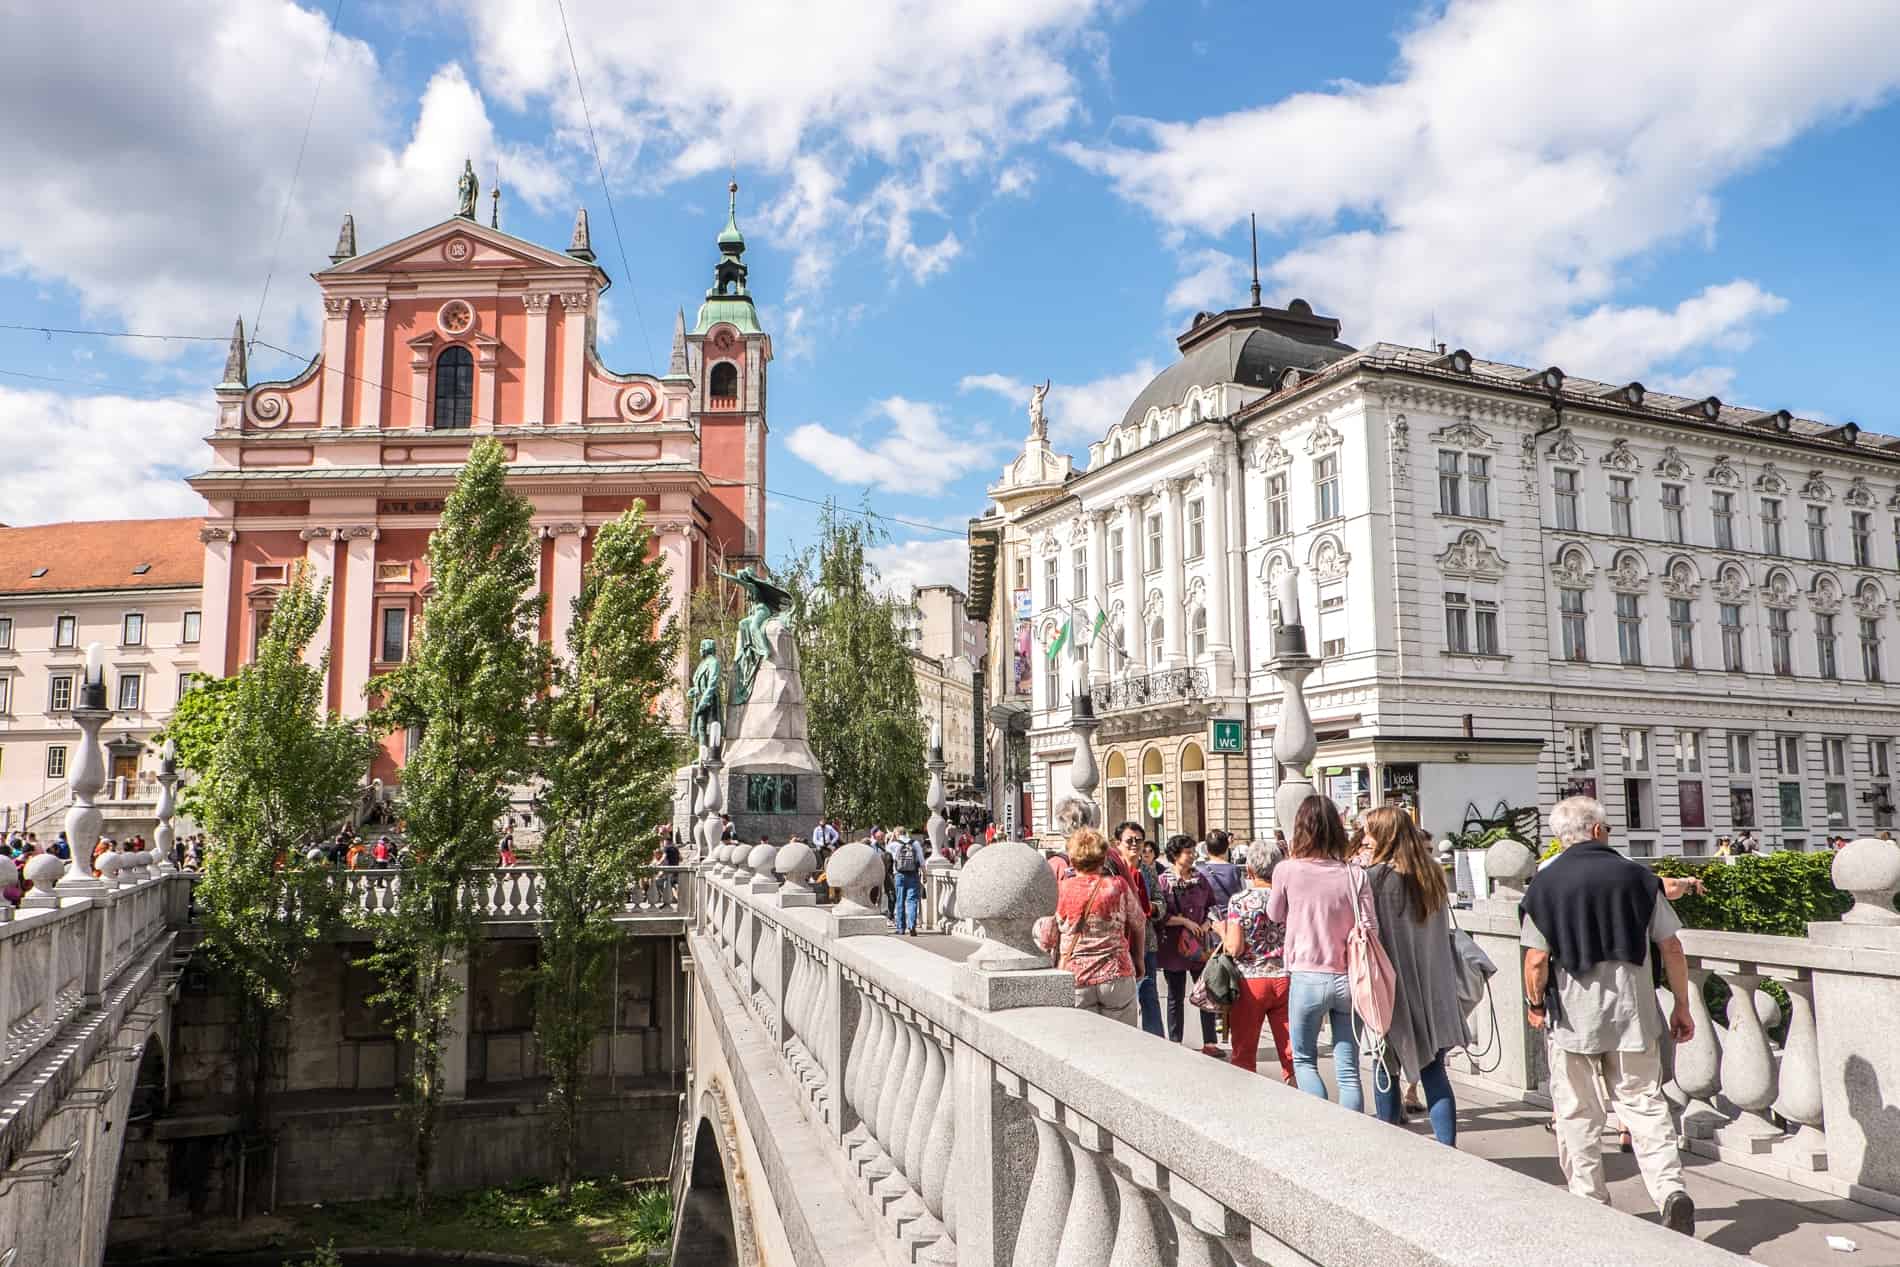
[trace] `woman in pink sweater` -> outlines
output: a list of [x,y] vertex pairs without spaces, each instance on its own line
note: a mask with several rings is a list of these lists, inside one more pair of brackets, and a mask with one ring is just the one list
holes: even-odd
[[1286,926],[1284,961],[1290,976],[1288,1016],[1295,1081],[1302,1091],[1327,1099],[1327,1090],[1317,1067],[1318,1033],[1322,1017],[1330,1017],[1335,1071],[1342,1106],[1359,1113],[1364,1109],[1347,966],[1347,938],[1355,924],[1355,890],[1359,894],[1358,909],[1376,935],[1376,920],[1361,870],[1349,862],[1346,832],[1333,803],[1319,795],[1304,800],[1296,816],[1288,859],[1275,870],[1267,915]]

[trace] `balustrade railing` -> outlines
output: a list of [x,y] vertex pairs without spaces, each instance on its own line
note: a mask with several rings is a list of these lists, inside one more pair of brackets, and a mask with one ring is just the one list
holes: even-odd
[[[464,890],[465,905],[486,919],[501,921],[532,921],[542,917],[542,879],[540,869],[530,866],[485,868],[475,873]],[[657,867],[630,887],[623,910],[626,915],[682,915],[690,912],[691,867]],[[345,908],[371,916],[394,911],[405,875],[401,868],[341,870],[336,873]]]
[[1117,679],[1095,686],[1092,691],[1094,706],[1099,713],[1177,701],[1190,701],[1205,698],[1210,691],[1210,680],[1206,669],[1185,667]]
[[[1042,859],[1026,846],[999,844],[978,852],[962,870],[925,879],[932,906],[957,889],[991,937],[965,962],[889,932],[868,898],[883,872],[867,846],[848,846],[832,856],[827,877],[845,896],[835,907],[811,906],[796,875],[751,868],[728,846],[702,865],[692,935],[699,986],[730,1025],[756,1015],[780,1066],[748,1075],[789,1085],[807,1126],[837,1148],[859,1221],[882,1238],[890,1261],[999,1267],[1237,1267],[1260,1264],[1454,1263],[1503,1267],[1554,1245],[1583,1250],[1576,1262],[1691,1266],[1735,1261],[1724,1252],[1587,1203],[1554,1198],[1544,1184],[1151,1037],[1070,1004],[1073,981],[1025,950],[1028,902],[999,893],[999,876],[1029,889],[1048,880]],[[752,1202],[794,1198],[755,1184]],[[724,1006],[727,991],[747,1006]]]

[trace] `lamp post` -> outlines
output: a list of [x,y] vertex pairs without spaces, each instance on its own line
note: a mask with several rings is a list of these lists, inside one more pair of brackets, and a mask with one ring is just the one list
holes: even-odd
[[1081,826],[1102,827],[1102,814],[1092,795],[1099,783],[1099,770],[1092,750],[1092,736],[1101,724],[1094,711],[1092,694],[1085,682],[1072,696],[1071,729],[1074,741],[1074,753],[1070,773],[1070,784],[1076,799],[1080,802],[1084,821]]
[[1273,754],[1280,768],[1275,795],[1276,826],[1289,834],[1301,803],[1318,793],[1306,771],[1317,749],[1316,737],[1304,695],[1304,682],[1320,662],[1308,654],[1305,630],[1300,620],[1297,580],[1291,568],[1279,576],[1275,583],[1277,615],[1273,630],[1273,658],[1268,667],[1278,676],[1282,686],[1281,710],[1273,742]]
[[940,721],[932,721],[926,765],[931,774],[927,801],[931,814],[926,828],[932,848],[932,859],[948,862],[947,845],[947,820],[945,816],[946,796],[943,776],[946,765],[942,749],[942,734]]
[[106,782],[103,755],[98,736],[102,727],[113,715],[106,702],[102,645],[96,641],[87,645],[84,674],[72,714],[83,734],[67,774],[72,802],[66,817],[65,828],[71,857],[67,871],[55,887],[59,896],[76,896],[104,892],[107,886],[91,874],[92,852],[102,833],[103,815],[93,801]]
[[175,789],[178,779],[175,741],[167,739],[161,750],[158,778],[161,790],[157,808],[157,824],[153,833],[157,856],[154,870],[162,874],[170,873],[176,870],[172,857],[175,837],[173,818],[175,811]]

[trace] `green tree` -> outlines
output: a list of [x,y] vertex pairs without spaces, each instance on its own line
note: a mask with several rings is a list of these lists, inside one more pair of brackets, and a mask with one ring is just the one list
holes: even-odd
[[[226,732],[231,703],[238,688],[239,677],[216,677],[203,673],[192,673],[183,696],[154,740],[161,745],[168,739],[176,744],[176,758],[182,774],[196,775],[208,768],[220,740]],[[201,820],[198,796],[200,785],[196,778],[187,778],[177,786],[176,813],[181,817]]]
[[550,1098],[559,1135],[562,1200],[572,1191],[580,1105],[591,1050],[613,1001],[605,991],[607,971],[619,949],[620,931],[613,918],[625,905],[630,886],[643,877],[654,839],[648,827],[667,818],[680,751],[662,702],[674,684],[679,631],[666,617],[668,571],[651,549],[653,536],[637,508],[600,530],[571,617],[568,658],[556,664],[541,763],[539,810],[546,832],[535,859],[541,870],[541,924],[536,967],[531,971],[536,1037],[551,1080]]
[[827,811],[855,826],[922,821],[927,785],[924,733],[911,657],[897,623],[898,600],[879,592],[877,571],[867,554],[884,536],[872,519],[849,516],[830,503],[821,512],[817,545],[795,560],[784,585],[791,594],[813,748],[827,780]]
[[[326,659],[316,667],[304,662],[304,651],[325,618],[325,594],[312,588],[307,570],[299,564],[279,597],[255,660],[228,679],[187,696],[183,721],[174,718],[181,760],[197,772],[193,812],[212,843],[194,896],[208,956],[237,994],[241,1089],[248,1132],[265,1131],[273,1022],[286,1011],[297,970],[330,933],[340,898],[329,867],[304,861],[305,850],[329,836],[352,809],[369,765],[373,741],[362,725],[325,714]],[[210,717],[217,721],[215,735],[204,727]]]
[[497,823],[508,809],[510,793],[529,775],[548,655],[536,636],[542,600],[536,589],[537,554],[530,527],[531,505],[508,488],[501,444],[487,438],[473,444],[426,554],[433,584],[407,663],[368,684],[368,694],[382,697],[381,720],[394,727],[420,727],[420,741],[405,765],[400,796],[411,859],[403,874],[394,912],[376,918],[373,964],[385,987],[374,1001],[388,1006],[412,1055],[407,1088],[411,1114],[416,1211],[426,1210],[446,1044],[457,1038],[451,1018],[465,966],[479,946],[479,919],[462,898],[471,873],[496,861]]

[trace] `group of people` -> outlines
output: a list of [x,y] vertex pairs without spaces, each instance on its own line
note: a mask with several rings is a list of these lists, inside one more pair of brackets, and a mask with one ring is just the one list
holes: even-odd
[[[1401,1123],[1415,1087],[1436,1140],[1457,1145],[1456,1099],[1445,1060],[1473,1041],[1454,933],[1453,897],[1430,837],[1399,807],[1373,807],[1350,830],[1331,801],[1315,795],[1299,806],[1290,839],[1253,846],[1240,864],[1226,832],[1209,832],[1203,858],[1191,837],[1173,836],[1158,850],[1136,822],[1122,823],[1110,839],[1088,826],[1073,832],[1049,863],[1059,879],[1056,909],[1036,927],[1040,943],[1075,979],[1076,1005],[1180,1043],[1192,984],[1217,948],[1231,957],[1237,980],[1225,1011],[1231,1064],[1254,1071],[1263,1029],[1270,1033],[1282,1081],[1319,1098],[1332,1098],[1318,1067],[1322,1024],[1331,1031],[1333,1083],[1341,1106],[1363,1113],[1362,1056],[1371,1067],[1373,1112],[1385,1122]],[[1670,901],[1700,887],[1698,879],[1664,879],[1615,850],[1601,804],[1578,796],[1555,806],[1551,824],[1563,847],[1529,884],[1521,909],[1526,1021],[1548,1037],[1557,1153],[1572,1192],[1605,1203],[1601,1135],[1612,1103],[1666,1226],[1692,1233],[1695,1206],[1683,1186],[1670,1111],[1661,1089],[1661,1042],[1693,1037],[1685,962]],[[1371,987],[1375,946],[1389,969],[1391,1009],[1378,1030],[1355,1008],[1355,986]],[[1218,1056],[1216,1005],[1198,1007],[1204,1051]],[[1675,1004],[1664,1018],[1652,975],[1658,959]],[[1164,1015],[1156,979],[1167,986]]]
[[[37,832],[14,830],[7,833],[0,843],[0,852],[16,865],[13,881],[0,888],[0,899],[16,908],[33,885],[24,875],[26,865],[34,856],[47,855],[69,861],[73,853],[66,832],[61,830],[49,841],[42,842]],[[107,853],[150,853],[154,846],[139,832],[122,837],[102,835],[92,849],[88,867],[95,878],[101,874],[99,863]],[[177,839],[172,846],[172,864],[188,870],[196,870],[200,865],[204,848],[204,839],[200,834]]]

